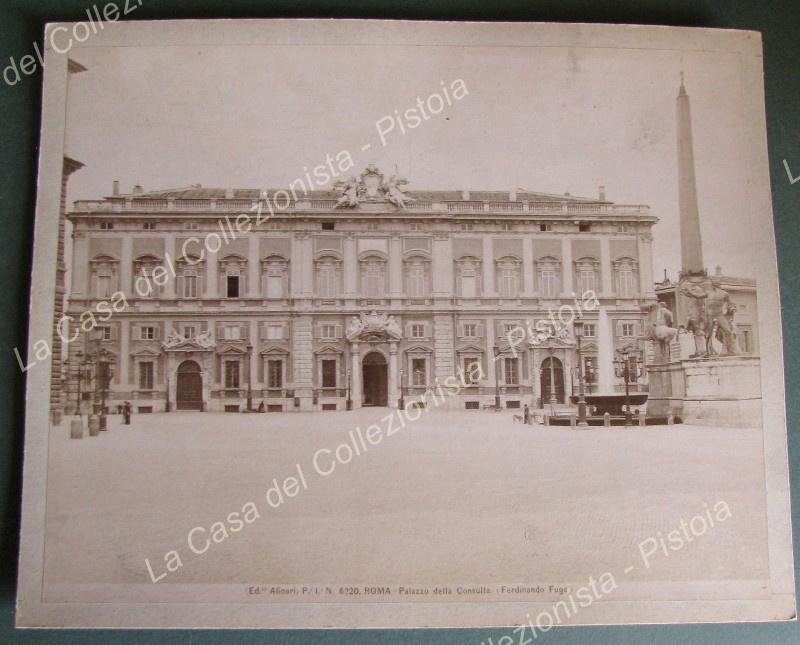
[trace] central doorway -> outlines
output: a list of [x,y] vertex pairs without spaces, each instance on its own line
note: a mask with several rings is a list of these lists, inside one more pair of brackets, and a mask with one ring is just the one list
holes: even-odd
[[384,407],[388,405],[388,373],[386,359],[380,352],[374,351],[367,354],[364,358],[362,363],[364,406],[382,406]]
[[553,357],[548,357],[542,362],[540,379],[541,387],[541,396],[543,404],[549,403],[551,395],[553,395],[557,403],[562,404],[565,402],[565,390],[563,365],[559,358]]
[[176,408],[179,410],[202,410],[203,405],[202,394],[202,376],[200,367],[194,360],[186,360],[180,364],[177,370],[176,397]]

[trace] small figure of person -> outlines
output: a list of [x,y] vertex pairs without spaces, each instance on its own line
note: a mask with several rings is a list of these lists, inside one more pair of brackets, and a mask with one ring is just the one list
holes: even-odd
[[530,413],[529,406],[525,403],[523,410],[523,424],[528,425],[530,424]]
[[130,425],[132,407],[129,401],[125,401],[122,407],[123,421],[123,425]]
[[258,412],[261,413],[265,412],[265,408],[264,401],[262,400],[259,405],[257,409]]

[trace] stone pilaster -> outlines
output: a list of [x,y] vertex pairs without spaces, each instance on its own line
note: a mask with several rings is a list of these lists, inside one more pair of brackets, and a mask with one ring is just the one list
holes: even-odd
[[399,396],[399,388],[398,384],[399,380],[398,367],[398,350],[396,340],[389,343],[389,349],[390,353],[389,357],[388,376],[388,403],[390,408],[396,408]]
[[574,269],[572,257],[572,242],[570,237],[564,237],[562,240],[562,285],[563,297],[571,297],[573,289],[573,279]]
[[483,238],[482,267],[483,274],[482,279],[482,296],[496,296],[495,279],[495,266],[493,246],[493,238],[486,234]]
[[606,235],[600,236],[600,245],[601,281],[600,292],[602,295],[609,296],[613,294],[615,290],[614,287],[612,269],[612,261],[610,255],[610,238]]
[[433,284],[433,297],[445,297],[453,291],[454,280],[453,279],[453,270],[452,243],[447,234],[435,234],[433,242],[432,262]]
[[205,264],[206,268],[205,293],[205,298],[219,298],[219,270],[217,258],[217,251],[210,251],[206,245]]
[[535,286],[534,271],[533,246],[531,237],[527,236],[522,239],[523,245],[523,280],[524,284],[522,289],[523,295],[529,296],[534,294],[536,290]]
[[343,273],[344,295],[347,297],[354,297],[357,292],[358,263],[356,238],[352,235],[347,235],[343,241]]
[[448,314],[434,316],[434,349],[435,375],[441,383],[448,377],[455,373],[454,331],[452,317]]
[[300,398],[300,410],[313,410],[313,341],[312,318],[310,314],[294,317],[292,328],[292,352],[293,378],[295,397]]
[[132,256],[132,246],[133,238],[129,235],[123,235],[121,242],[121,252],[119,268],[119,282],[118,287],[127,297],[138,297],[133,289],[132,272],[133,259]]
[[358,342],[351,342],[351,397],[354,410],[355,409],[362,407],[362,389],[361,360],[360,347]]

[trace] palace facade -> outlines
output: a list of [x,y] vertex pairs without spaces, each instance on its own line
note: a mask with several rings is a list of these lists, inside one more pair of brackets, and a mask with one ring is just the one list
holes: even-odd
[[[249,406],[267,411],[338,410],[366,405],[395,407],[451,376],[472,371],[480,362],[482,377],[446,401],[450,408],[471,409],[494,404],[496,394],[507,408],[565,400],[577,385],[578,352],[571,330],[539,343],[527,340],[514,353],[508,343],[509,329],[532,326],[594,291],[608,318],[613,345],[642,347],[644,310],[654,303],[650,230],[657,220],[646,206],[607,202],[602,187],[596,199],[528,192],[454,191],[410,191],[372,166],[337,191],[312,191],[284,201],[271,190],[192,188],[146,192],[137,186],[129,194],[120,193],[116,181],[111,195],[100,200],[76,202],[67,216],[73,228],[67,313],[75,320],[120,290],[129,306],[71,344],[63,375],[67,412],[74,412],[80,389],[97,388],[102,378],[80,384],[77,366],[103,355],[110,367],[107,400],[112,409],[127,399],[139,413],[172,410],[243,411]],[[598,355],[597,308],[581,315],[586,324],[581,354],[591,390]],[[236,228],[237,217],[251,222],[245,234]],[[258,213],[275,213],[255,224]]]

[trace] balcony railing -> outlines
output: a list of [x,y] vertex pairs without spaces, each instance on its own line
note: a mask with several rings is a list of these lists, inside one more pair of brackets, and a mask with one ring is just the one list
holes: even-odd
[[[406,206],[406,210],[460,213],[532,213],[536,214],[623,215],[649,214],[649,206],[633,204],[578,203],[553,201],[541,202],[503,202],[457,201],[437,202],[424,200],[412,202]],[[143,212],[156,212],[172,210],[185,211],[229,211],[249,212],[258,209],[259,205],[264,209],[270,208],[264,200],[252,199],[188,199],[118,198],[106,200],[79,200],[74,203],[74,212],[83,213],[122,212],[126,211]],[[305,199],[287,204],[271,202],[271,210],[276,211],[331,211],[336,209],[336,199]],[[341,209],[342,214],[348,209]]]

